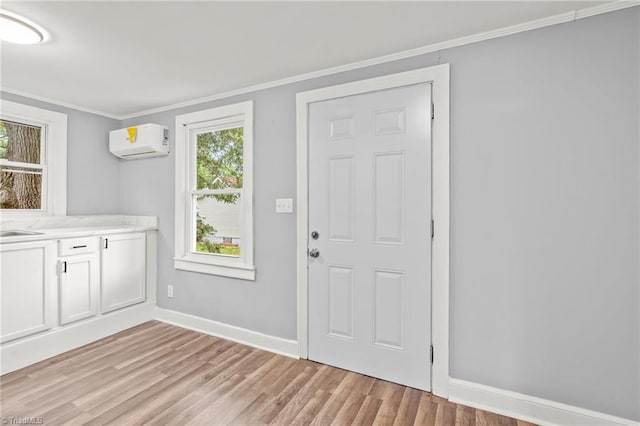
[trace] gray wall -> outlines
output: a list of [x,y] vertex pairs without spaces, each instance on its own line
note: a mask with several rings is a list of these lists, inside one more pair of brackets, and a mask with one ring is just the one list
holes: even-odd
[[[174,270],[173,266],[174,228],[174,156],[118,163],[106,150],[106,132],[114,122],[70,110],[69,214],[120,212],[159,216],[159,306],[289,339],[296,339],[295,215],[274,214],[274,198],[295,196],[295,94],[300,91],[447,62],[451,64],[451,376],[640,421],[640,247],[639,117],[640,113],[640,8],[635,8],[426,55],[117,123],[117,127],[152,122],[169,126],[173,141],[175,115],[250,99],[255,100],[255,237],[257,281],[249,282]],[[175,298],[166,299],[166,286],[175,285]]]
[[67,215],[104,214],[114,214],[119,212],[119,160],[110,154],[108,148],[108,132],[119,127],[119,121],[88,113],[0,91],[0,97],[6,100],[63,113],[68,115],[67,144]]
[[[159,306],[290,339],[296,339],[295,216],[274,214],[274,198],[295,196],[295,92],[446,62],[451,64],[451,373],[453,377],[575,405],[627,418],[640,419],[639,214],[639,8],[635,8],[391,63],[302,82],[126,121],[125,125],[153,122],[168,126],[173,134],[175,115],[250,99],[255,100],[255,212],[257,281],[249,282],[174,270],[172,263],[174,236],[174,157],[121,164],[121,210],[131,214],[156,214],[160,216]],[[175,285],[175,298],[166,298],[166,285]]]
[[452,62],[451,189],[452,256],[451,373],[454,377],[640,420],[640,352],[638,211],[639,193],[639,8],[442,52],[442,61]]

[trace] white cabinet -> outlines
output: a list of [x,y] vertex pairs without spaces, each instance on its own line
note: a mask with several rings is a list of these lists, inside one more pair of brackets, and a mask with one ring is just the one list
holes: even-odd
[[[61,325],[94,316],[98,313],[99,305],[99,260],[97,248],[97,237],[81,239],[60,240],[59,252],[60,256],[70,255],[59,260],[59,312]],[[86,254],[74,254],[78,252]]]
[[0,342],[4,342],[50,329],[53,325],[54,320],[52,308],[52,288],[55,278],[55,265],[53,259],[53,241],[37,241],[24,243],[4,244],[0,246]]
[[[153,319],[156,294],[156,251],[157,239],[154,220],[146,224],[137,218],[115,218],[88,226],[74,226],[78,221],[70,217],[46,219],[60,225],[32,233],[26,232],[0,236],[0,374],[8,373]],[[24,221],[25,228],[38,224]]]
[[101,254],[101,312],[105,313],[145,301],[146,259],[146,233],[127,233],[103,236]]

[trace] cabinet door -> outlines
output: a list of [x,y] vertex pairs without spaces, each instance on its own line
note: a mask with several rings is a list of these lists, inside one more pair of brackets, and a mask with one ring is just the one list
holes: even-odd
[[55,269],[52,256],[53,245],[51,241],[39,242],[0,244],[0,342],[4,342],[43,331],[52,328],[53,320],[51,305],[51,287],[55,278]]
[[101,279],[101,312],[105,313],[145,301],[146,241],[145,233],[131,233],[124,234],[110,235],[102,238]]
[[65,324],[96,315],[98,311],[99,281],[98,259],[97,255],[87,255],[83,256],[74,256],[60,260],[60,324]]

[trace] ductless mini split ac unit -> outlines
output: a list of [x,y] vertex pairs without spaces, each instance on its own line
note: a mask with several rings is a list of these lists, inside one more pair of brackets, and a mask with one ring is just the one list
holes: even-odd
[[168,133],[168,128],[155,124],[150,123],[116,130],[109,132],[109,148],[112,154],[123,159],[133,159],[146,158],[160,156],[165,156],[169,154]]

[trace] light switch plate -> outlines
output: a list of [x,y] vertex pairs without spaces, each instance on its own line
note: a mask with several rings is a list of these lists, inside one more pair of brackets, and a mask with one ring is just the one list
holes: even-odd
[[276,199],[275,202],[275,209],[276,213],[293,213],[293,199],[291,198],[284,198],[280,199]]

